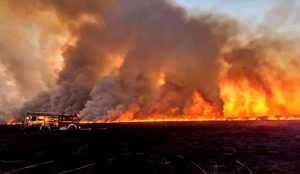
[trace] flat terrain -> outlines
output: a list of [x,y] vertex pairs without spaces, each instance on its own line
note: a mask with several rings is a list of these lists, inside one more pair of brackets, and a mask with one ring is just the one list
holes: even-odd
[[300,174],[300,121],[258,121],[256,122],[188,122],[166,123],[140,123],[102,124],[86,125],[94,130],[84,130],[72,132],[66,131],[52,131],[45,133],[26,131],[16,126],[0,126],[0,173],[116,173],[120,174],[125,173],[153,174],[158,173],[202,173],[219,174],[228,173],[232,174],[245,173],[277,173]]

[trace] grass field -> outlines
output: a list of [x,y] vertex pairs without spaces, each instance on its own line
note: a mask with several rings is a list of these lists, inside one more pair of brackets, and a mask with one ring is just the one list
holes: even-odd
[[158,173],[207,173],[211,174],[240,173],[281,173],[296,174],[300,173],[300,121],[250,121],[248,122],[174,122],[152,123],[87,124],[84,127],[93,129],[72,132],[66,131],[52,131],[45,133],[24,130],[17,126],[0,126],[0,173],[120,173],[136,173],[143,174],[149,173],[153,174]]

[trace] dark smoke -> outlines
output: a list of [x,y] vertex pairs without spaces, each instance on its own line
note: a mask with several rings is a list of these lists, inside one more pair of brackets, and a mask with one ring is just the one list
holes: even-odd
[[[29,78],[39,79],[39,77],[27,76],[29,73],[24,69],[26,62],[18,65],[12,63],[11,69],[17,69],[9,72],[16,80],[24,90],[29,89],[34,90],[27,98],[31,99],[18,110],[18,114],[27,111],[49,111],[72,112],[80,113],[85,119],[95,119],[114,120],[127,111],[133,109],[136,117],[159,114],[163,113],[176,116],[184,115],[194,92],[198,91],[206,101],[210,103],[221,116],[223,111],[223,102],[220,94],[219,83],[221,70],[226,74],[222,76],[236,82],[244,78],[269,95],[273,94],[269,82],[264,73],[271,70],[276,75],[283,73],[285,68],[273,63],[272,56],[289,50],[294,51],[291,45],[295,45],[296,41],[276,36],[267,37],[263,36],[249,39],[245,44],[241,44],[237,37],[242,35],[237,22],[227,18],[213,14],[199,14],[195,16],[188,16],[187,12],[170,1],[162,0],[111,0],[107,1],[95,0],[84,1],[80,0],[30,0],[28,1],[7,1],[9,8],[16,12],[18,17],[29,13],[37,14],[43,12],[49,12],[54,13],[60,23],[76,42],[72,44],[68,43],[62,47],[64,68],[56,75],[50,75],[57,80],[48,84],[41,90],[36,90],[36,86],[41,85],[27,82],[35,82]],[[41,60],[36,66],[29,68],[42,72],[47,61]],[[158,87],[157,83],[160,72],[165,74],[165,84]],[[295,58],[299,54],[295,52],[295,56],[289,57],[291,61],[298,62]],[[0,102],[4,106],[8,105],[6,101]],[[228,66],[224,72],[224,63]],[[0,96],[5,96],[1,89]],[[46,74],[42,79],[48,79]],[[2,78],[0,66],[0,80]]]
[[[108,111],[121,109],[127,111],[132,105],[140,107],[136,116],[166,113],[168,109],[178,106],[177,114],[182,114],[187,101],[191,98],[194,90],[199,90],[221,113],[222,109],[222,102],[219,93],[217,78],[219,65],[218,58],[223,46],[230,37],[235,31],[234,25],[228,21],[211,15],[202,16],[191,18],[186,18],[185,12],[180,8],[173,6],[168,3],[161,1],[123,1],[116,13],[112,14],[111,26],[110,31],[114,28],[123,28],[118,33],[129,31],[133,32],[134,45],[128,50],[123,63],[119,70],[118,75],[113,77],[107,77],[108,80],[100,80],[91,94],[91,99],[87,102],[86,107],[80,114],[84,116],[95,117],[104,119],[107,117]],[[165,72],[167,80],[163,88],[171,90],[159,90],[156,86],[157,78],[160,72]]]
[[[67,47],[63,54],[65,67],[59,74],[57,82],[58,87],[45,93],[39,95],[31,101],[25,104],[21,111],[29,110],[71,112],[78,112],[83,109],[85,103],[89,98],[89,94],[94,84],[108,69],[112,60],[109,60],[108,53],[118,51],[118,46],[116,45],[117,48],[113,48],[111,44],[105,44],[110,42],[114,42],[109,30],[103,28],[100,23],[89,23],[82,26],[73,25],[73,23],[81,17],[81,15],[91,15],[97,21],[101,21],[103,11],[105,11],[104,7],[111,2],[106,3],[98,1],[78,1],[77,6],[70,6],[69,3],[75,3],[68,1],[34,1],[38,7],[55,10],[60,18],[68,24],[68,26],[78,40],[75,45]],[[119,44],[123,44],[121,41]],[[36,7],[30,7],[33,8],[38,8]]]
[[[184,10],[168,2],[158,0],[147,1],[128,0],[124,1],[114,2],[114,6],[106,7],[110,9],[106,11],[98,1],[88,1],[75,7],[67,5],[68,1],[37,1],[34,8],[55,10],[58,16],[71,25],[67,25],[79,40],[73,47],[67,48],[64,53],[65,66],[59,75],[56,89],[39,95],[34,99],[25,104],[23,110],[38,110],[76,112],[82,111],[83,116],[91,115],[105,117],[107,113],[119,108],[126,110],[130,105],[137,104],[141,109],[139,114],[152,114],[163,111],[172,106],[179,106],[178,114],[183,113],[186,102],[192,95],[193,90],[197,90],[221,112],[222,108],[222,101],[219,95],[219,89],[217,80],[219,65],[218,59],[223,46],[236,30],[233,22],[213,15],[203,15],[188,19]],[[106,78],[111,80],[102,80],[113,60],[108,56],[112,53],[122,53],[124,61],[117,74]],[[168,80],[164,88],[179,88],[176,90],[163,90],[159,91],[156,87],[157,76],[159,72],[164,72]],[[79,27],[72,25],[72,21],[77,19],[83,14],[92,16],[97,22],[89,23]],[[168,98],[173,95],[167,93],[172,93],[179,96]],[[157,103],[154,109],[151,103]],[[106,86],[110,88],[108,93]]]

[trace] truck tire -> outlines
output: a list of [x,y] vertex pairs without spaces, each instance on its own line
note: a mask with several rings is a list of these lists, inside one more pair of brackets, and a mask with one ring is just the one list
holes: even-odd
[[77,130],[77,126],[75,125],[69,125],[68,128],[68,130],[73,131]]
[[50,131],[50,127],[46,126],[41,126],[40,129],[41,132],[46,132]]

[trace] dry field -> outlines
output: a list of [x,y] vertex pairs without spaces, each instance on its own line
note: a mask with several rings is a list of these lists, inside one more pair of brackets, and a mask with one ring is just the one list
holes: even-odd
[[17,126],[0,126],[0,173],[116,173],[120,174],[125,173],[153,174],[158,173],[180,173],[185,174],[190,173],[229,174],[256,173],[281,173],[296,174],[300,173],[300,121],[258,121],[256,122],[199,122],[145,123],[99,124],[84,125],[93,130],[84,130],[72,132],[66,131],[51,131],[46,133],[24,130]]

